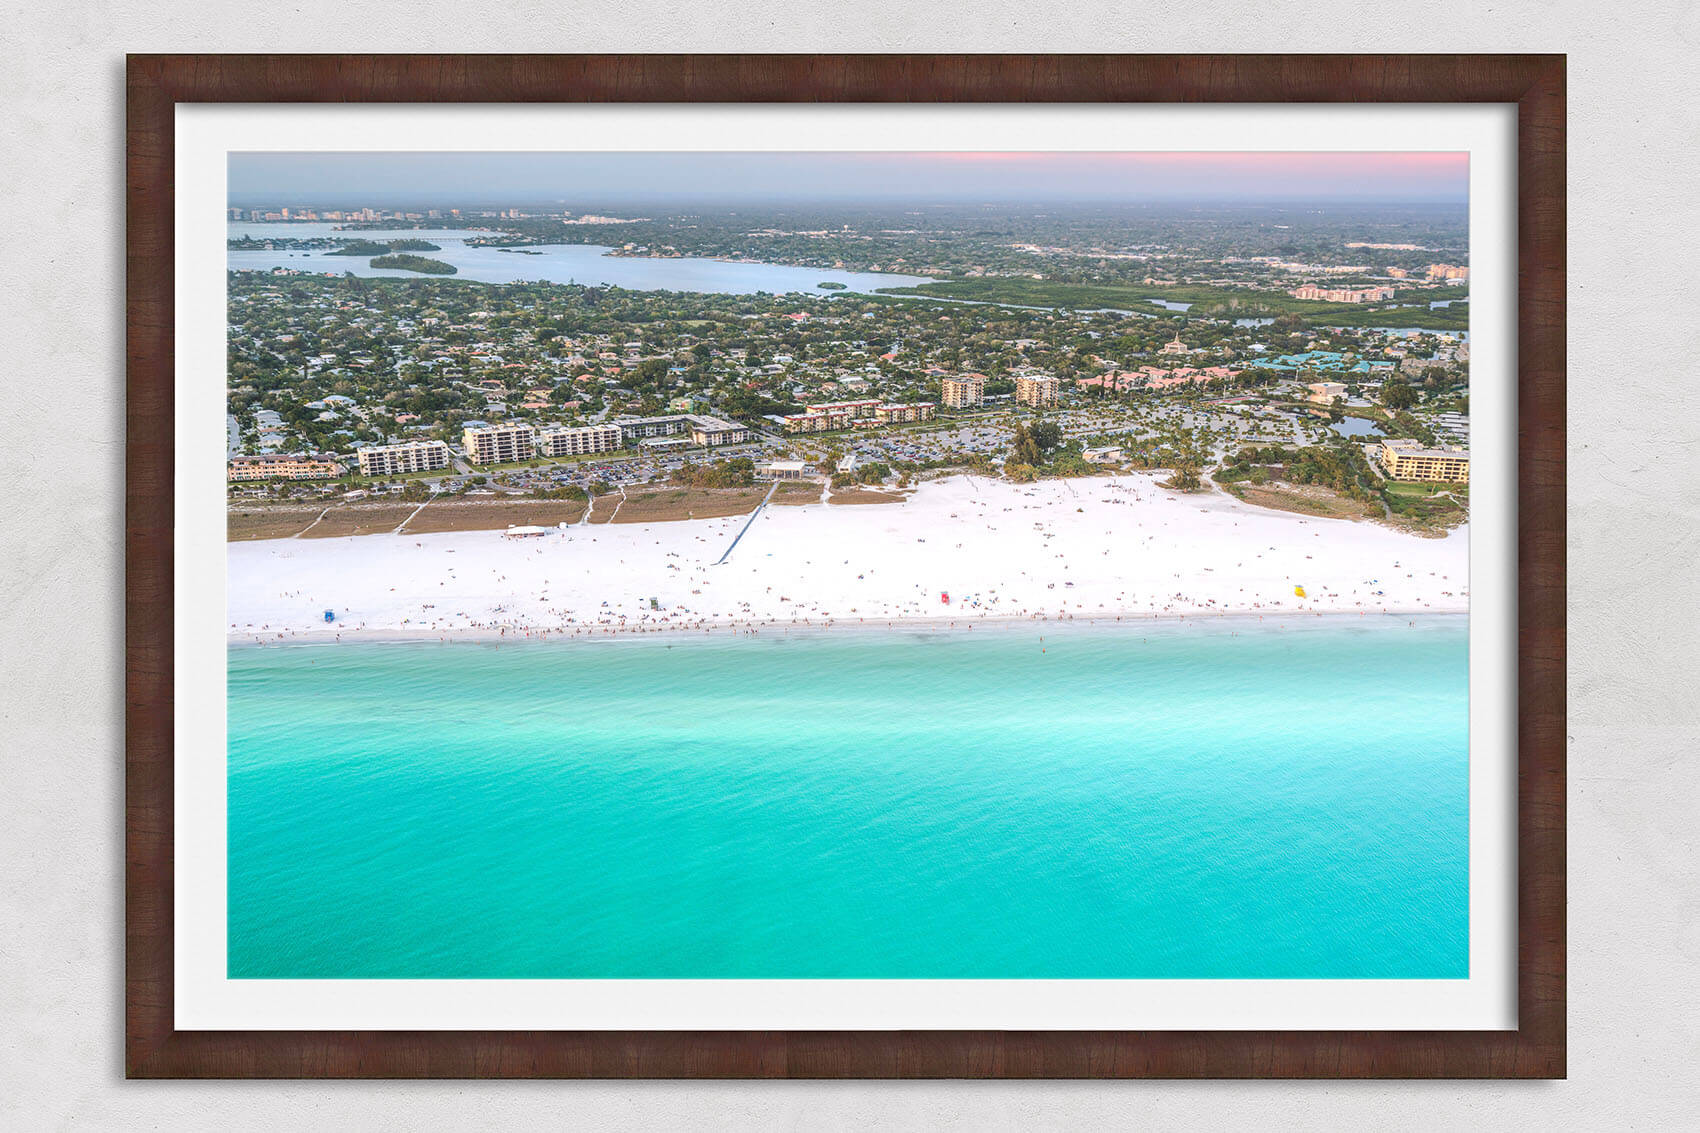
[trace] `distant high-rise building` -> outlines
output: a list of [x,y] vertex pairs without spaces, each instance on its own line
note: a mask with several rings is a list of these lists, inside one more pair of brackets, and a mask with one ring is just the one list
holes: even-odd
[[1044,375],[1023,375],[1016,378],[1015,398],[1017,403],[1035,407],[1056,406],[1061,387],[1061,379],[1054,376]]
[[1373,287],[1356,289],[1346,288],[1323,288],[1313,284],[1307,284],[1289,292],[1292,297],[1300,299],[1347,303],[1359,303],[1374,302],[1393,299],[1395,293],[1392,287]]
[[960,375],[946,376],[941,381],[941,401],[946,407],[955,409],[977,407],[983,405],[986,376],[978,373],[965,373]]

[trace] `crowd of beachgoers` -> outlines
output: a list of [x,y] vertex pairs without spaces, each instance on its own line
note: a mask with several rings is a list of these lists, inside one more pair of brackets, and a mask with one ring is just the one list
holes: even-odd
[[670,522],[564,526],[521,538],[495,531],[253,541],[229,545],[228,633],[232,643],[336,640],[582,637],[635,632],[756,632],[794,627],[971,625],[989,620],[1115,619],[1241,615],[1458,613],[1468,608],[1468,528],[1439,539],[1418,538],[1383,526],[1262,509],[1213,491],[1187,493],[1164,488],[1159,474],[1133,474],[1021,484],[961,475],[924,484],[904,503],[867,507],[766,507],[756,515]]

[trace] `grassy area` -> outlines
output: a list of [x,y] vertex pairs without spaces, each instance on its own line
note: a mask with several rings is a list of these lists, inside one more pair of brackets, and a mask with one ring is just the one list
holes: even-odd
[[[599,497],[591,522],[638,523],[710,518],[747,514],[761,502],[769,489],[764,485],[759,487],[726,489],[674,488],[629,493],[622,503],[617,496]],[[619,502],[617,514],[612,505]]]
[[1425,499],[1436,494],[1437,491],[1444,491],[1467,497],[1467,488],[1463,485],[1425,482],[1394,481],[1389,479],[1384,486],[1389,495],[1416,499]]
[[1378,505],[1357,500],[1322,486],[1274,482],[1260,486],[1244,481],[1223,483],[1223,490],[1252,505],[1318,517],[1352,520],[1372,520],[1409,533],[1426,537],[1440,537],[1467,519],[1466,509],[1456,501],[1424,492],[1416,494],[1403,491],[1413,485],[1389,485],[1389,508],[1387,513]]
[[819,502],[822,489],[820,483],[810,482],[799,482],[795,483],[781,483],[770,502],[777,506],[800,506]]
[[909,497],[908,491],[892,491],[863,487],[853,487],[842,489],[835,489],[829,500],[829,505],[872,505],[901,502]]
[[356,503],[331,508],[320,521],[302,534],[302,538],[330,538],[387,533],[393,531],[417,508],[418,504]]
[[1274,483],[1260,486],[1245,482],[1236,484],[1228,491],[1248,503],[1267,508],[1320,517],[1356,520],[1382,517],[1381,509],[1319,485],[1301,485]]
[[1311,321],[1324,325],[1344,327],[1363,327],[1386,326],[1442,331],[1463,331],[1469,328],[1469,308],[1467,303],[1454,303],[1451,307],[1436,309],[1422,307],[1404,308],[1393,311],[1367,311],[1359,307]]
[[1075,309],[1112,308],[1155,314],[1162,310],[1149,300],[1157,299],[1194,304],[1186,314],[1209,317],[1243,317],[1297,314],[1313,324],[1348,326],[1398,325],[1442,329],[1468,329],[1468,304],[1433,310],[1423,307],[1386,311],[1366,310],[1363,305],[1300,300],[1278,291],[1257,291],[1200,285],[1087,285],[1021,278],[956,279],[908,287],[879,289],[881,294],[940,298]]
[[1393,495],[1389,500],[1392,514],[1388,521],[1393,526],[1422,536],[1439,537],[1468,519],[1465,508],[1453,500],[1434,496],[1407,499]]
[[270,507],[256,505],[227,511],[227,538],[231,541],[259,540],[288,538],[306,529],[327,505]]
[[425,507],[407,526],[406,533],[415,534],[455,531],[499,530],[520,525],[554,526],[560,523],[576,523],[583,515],[586,505],[580,501],[525,500],[445,501],[440,499]]

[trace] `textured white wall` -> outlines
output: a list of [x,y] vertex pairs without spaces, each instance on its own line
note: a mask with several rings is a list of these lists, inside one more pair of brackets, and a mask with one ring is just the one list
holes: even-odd
[[[1700,229],[1700,100],[1690,63],[1700,47],[1700,8],[1690,1],[1368,4],[1353,0],[1026,3],[1022,0],[800,4],[792,0],[494,4],[485,12],[441,0],[357,5],[323,0],[230,8],[178,0],[132,7],[73,2],[10,9],[0,87],[0,214],[8,226],[0,337],[6,411],[0,418],[0,1097],[0,1128],[405,1128],[1084,1128],[1088,1127],[1671,1128],[1700,1125],[1700,887],[1695,854],[1700,669],[1691,646],[1700,627],[1700,384],[1696,384],[1694,233]],[[1571,62],[1571,885],[1571,1080],[1564,1084],[1457,1083],[353,1084],[129,1083],[121,1081],[123,52],[130,51],[515,51],[1569,51]],[[19,447],[25,435],[64,456],[36,462]]]

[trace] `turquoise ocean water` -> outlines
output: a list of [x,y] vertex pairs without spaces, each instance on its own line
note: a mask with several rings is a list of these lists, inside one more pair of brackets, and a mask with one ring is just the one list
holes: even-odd
[[1279,630],[1255,621],[1019,626],[941,632],[866,631],[485,644],[373,644],[231,649],[229,684],[229,975],[238,978],[1461,978],[1467,975],[1467,634],[1463,617],[1295,619]]

